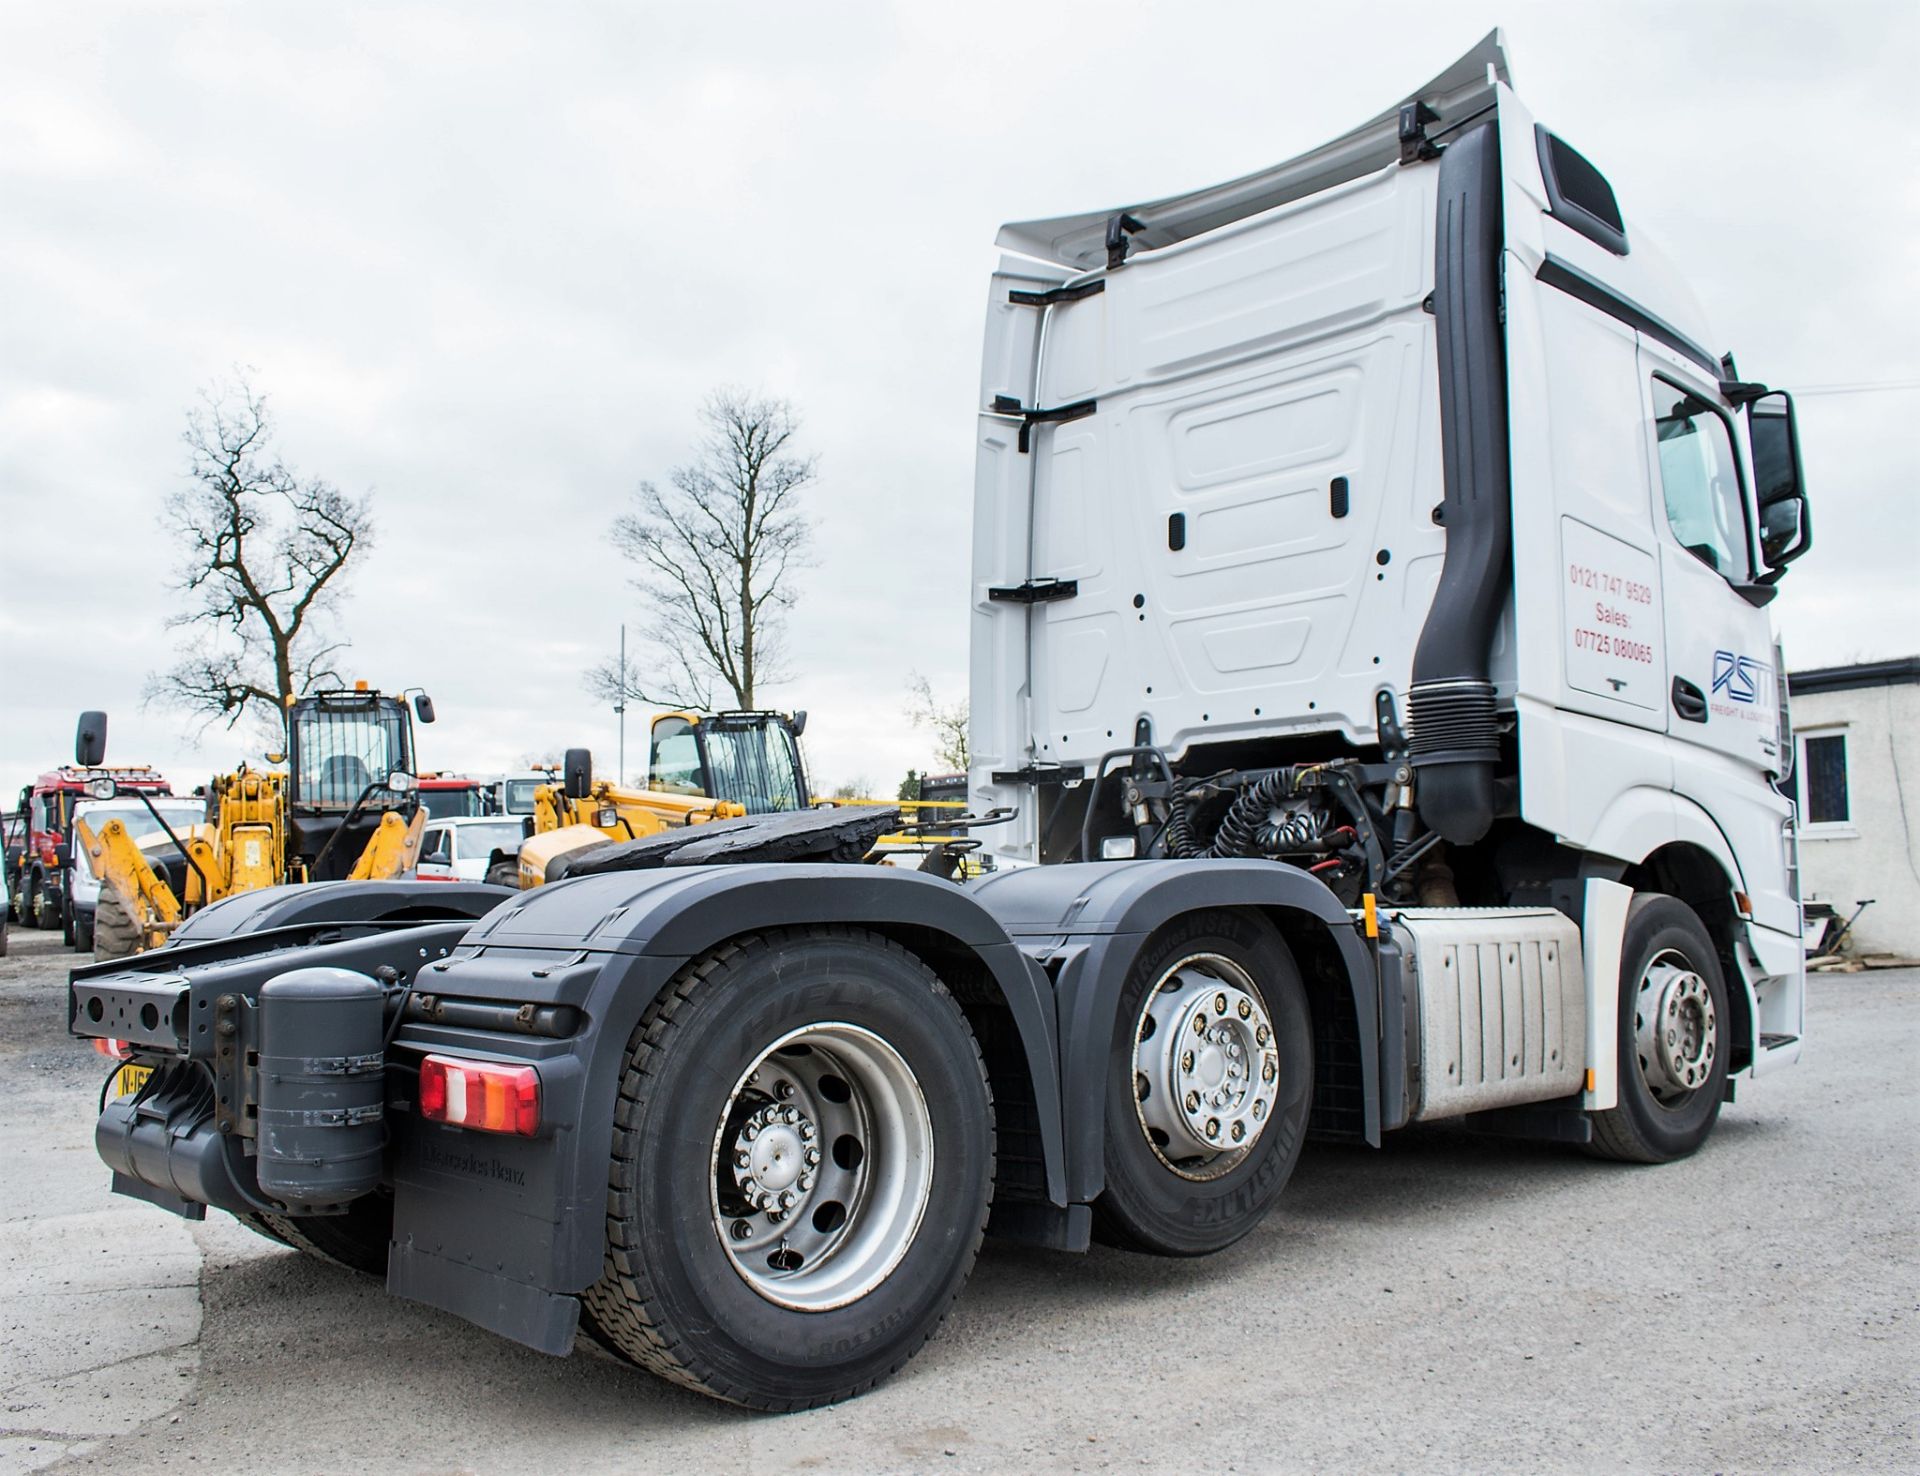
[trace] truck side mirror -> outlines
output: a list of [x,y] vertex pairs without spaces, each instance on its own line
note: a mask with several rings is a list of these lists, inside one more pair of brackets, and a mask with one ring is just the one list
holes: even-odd
[[413,698],[413,705],[418,721],[424,724],[431,724],[435,722],[435,712],[432,699],[424,693],[418,693]]
[[76,762],[80,767],[96,767],[104,761],[107,727],[107,714],[103,711],[88,710],[82,713],[78,723],[75,748]]
[[571,748],[564,751],[563,776],[564,791],[567,798],[577,800],[586,798],[590,792],[592,781],[592,763],[590,750],[583,748]]
[[1761,535],[1761,557],[1769,572],[1761,577],[1766,583],[1776,582],[1788,564],[1810,550],[1812,538],[1811,516],[1803,481],[1792,397],[1778,390],[1759,397],[1749,406],[1748,423]]
[[803,735],[807,724],[808,714],[805,709],[798,709],[791,714],[790,723],[791,731],[796,738]]

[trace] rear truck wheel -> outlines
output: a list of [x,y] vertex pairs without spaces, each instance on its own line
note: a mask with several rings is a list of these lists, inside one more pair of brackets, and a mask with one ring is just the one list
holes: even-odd
[[143,940],[142,930],[119,894],[113,887],[103,886],[97,905],[93,928],[93,953],[97,960],[125,957],[140,951]]
[[995,1166],[992,1103],[980,1052],[955,999],[920,961],[889,940],[851,928],[774,931],[729,944],[684,968],[642,1018],[631,1041],[615,1116],[604,1276],[583,1298],[596,1333],[632,1361],[681,1385],[751,1408],[780,1412],[822,1405],[857,1395],[899,1369],[933,1333],[969,1275],[985,1228]]
[[1277,931],[1257,916],[1217,909],[1185,915],[1151,936],[1134,963],[1122,992],[1105,1100],[1105,1189],[1094,1205],[1096,1235],[1106,1243],[1160,1255],[1193,1256],[1221,1250],[1249,1232],[1277,1199],[1297,1163],[1311,1106],[1313,1065],[1311,1019],[1296,964]]
[[1596,1156],[1641,1164],[1668,1162],[1694,1153],[1713,1131],[1724,1097],[1728,1070],[1730,1013],[1719,957],[1706,928],[1691,908],[1672,896],[1648,893],[1633,898],[1623,939],[1619,1021],[1618,1106],[1591,1114],[1594,1136],[1588,1150]]
[[485,879],[488,883],[518,889],[521,884],[517,862],[500,862],[488,869]]
[[81,952],[91,952],[95,945],[95,914],[76,911],[74,915],[74,934],[73,945]]
[[353,1202],[344,1214],[335,1216],[293,1216],[254,1212],[235,1216],[240,1222],[261,1235],[317,1259],[372,1276],[385,1277],[394,1211],[392,1195],[382,1189]]
[[77,940],[75,914],[70,896],[63,895],[60,910],[63,945],[70,948],[76,946]]

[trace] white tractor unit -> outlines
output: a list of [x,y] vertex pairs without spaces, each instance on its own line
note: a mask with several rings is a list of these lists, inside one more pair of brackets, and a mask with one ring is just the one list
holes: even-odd
[[993,870],[971,879],[852,863],[897,816],[859,808],[747,817],[599,848],[558,881],[524,894],[470,883],[348,883],[259,891],[205,908],[153,954],[74,972],[71,1027],[125,1054],[95,1134],[118,1190],[192,1217],[212,1206],[531,1347],[563,1355],[582,1327],[635,1363],[719,1398],[771,1410],[854,1396],[900,1368],[940,1323],[987,1232],[1070,1251],[1097,1239],[1160,1255],[1203,1255],[1244,1237],[1281,1195],[1307,1135],[1363,1140],[1439,1118],[1648,1163],[1684,1158],[1705,1142],[1735,1084],[1798,1058],[1804,1002],[1786,718],[1765,604],[1812,536],[1789,403],[1718,356],[1692,297],[1591,163],[1517,101],[1497,34],[1394,110],[1298,160],[1195,194],[1005,228],[989,299],[975,497],[971,803]]

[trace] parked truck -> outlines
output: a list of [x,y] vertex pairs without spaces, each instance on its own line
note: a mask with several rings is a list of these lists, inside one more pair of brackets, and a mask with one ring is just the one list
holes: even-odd
[[[788,1410],[857,1395],[904,1365],[965,1283],[984,1232],[1070,1251],[1097,1239],[1156,1255],[1199,1256],[1244,1237],[1281,1195],[1309,1133],[1366,1142],[1435,1119],[1581,1144],[1600,1157],[1657,1164],[1698,1150],[1734,1088],[1798,1058],[1804,1002],[1785,715],[1765,605],[1811,534],[1788,398],[1737,376],[1685,288],[1597,169],[1514,96],[1497,34],[1398,107],[1298,160],[1198,193],[1006,228],[989,298],[975,490],[971,801],[1021,812],[990,836],[999,870],[964,884],[899,869],[826,864],[677,865],[657,851],[526,893],[462,892],[472,919],[396,926],[432,887],[358,884],[258,892],[201,911],[157,954],[73,975],[72,1029],[131,1053],[96,1133],[116,1189],[192,1217],[211,1206],[385,1277],[388,1288],[557,1355],[585,1328],[640,1366],[727,1401]],[[769,827],[842,823],[830,813],[765,816]]]

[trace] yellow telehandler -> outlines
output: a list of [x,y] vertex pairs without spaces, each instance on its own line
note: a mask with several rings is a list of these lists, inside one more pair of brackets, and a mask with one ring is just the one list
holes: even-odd
[[[76,823],[76,839],[103,884],[95,926],[95,956],[112,957],[160,946],[188,914],[233,894],[284,883],[392,878],[415,866],[426,816],[416,793],[412,718],[433,722],[432,702],[416,694],[410,711],[405,698],[383,694],[360,682],[351,689],[320,691],[288,702],[288,753],[267,755],[270,763],[286,762],[286,772],[255,770],[245,765],[214,778],[207,788],[207,821],[180,835],[155,812],[162,831],[137,844],[119,820],[111,820],[96,834],[84,819]],[[106,715],[83,713],[75,745],[80,763],[98,765],[105,751]],[[110,778],[89,785],[92,798],[113,799],[118,788]]]
[[[686,826],[749,815],[778,814],[838,803],[812,799],[798,739],[806,726],[804,709],[790,715],[773,711],[667,712],[651,722],[647,787],[638,790],[591,779],[591,756],[586,749],[567,750],[561,783],[536,790],[536,809],[516,861],[497,855],[488,872],[488,880],[526,888],[543,884],[549,865],[560,857],[609,840],[636,840]],[[894,801],[850,800],[845,804],[867,806],[883,803],[904,812],[916,831],[882,836],[874,847],[873,860],[925,855],[940,848],[967,845],[963,837],[925,835],[928,824],[966,810],[964,801]]]

